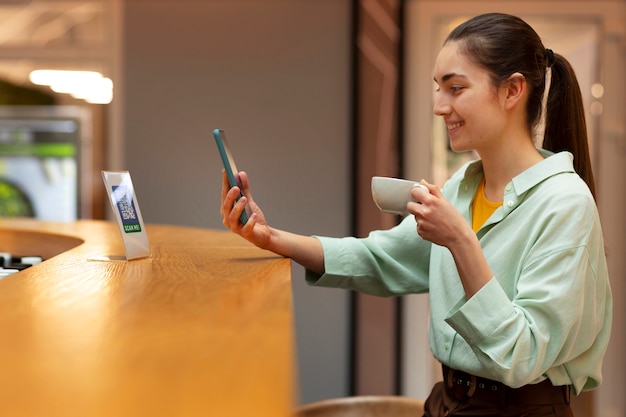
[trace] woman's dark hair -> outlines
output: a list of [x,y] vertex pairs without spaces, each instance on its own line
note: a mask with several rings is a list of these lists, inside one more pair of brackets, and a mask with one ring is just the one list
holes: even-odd
[[528,99],[526,111],[528,129],[533,133],[540,123],[547,70],[549,66],[552,75],[545,113],[545,130],[542,148],[555,152],[567,150],[574,155],[574,168],[595,195],[595,189],[589,150],[583,103],[579,85],[572,67],[564,57],[547,49],[534,29],[518,17],[499,13],[491,13],[477,16],[456,27],[448,36],[443,44],[457,41],[460,51],[476,64],[486,69],[490,74],[495,85],[499,85],[513,74],[517,72],[525,76],[528,88]]

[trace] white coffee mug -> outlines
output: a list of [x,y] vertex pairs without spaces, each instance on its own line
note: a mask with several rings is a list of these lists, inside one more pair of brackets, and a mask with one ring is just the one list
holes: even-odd
[[378,208],[383,212],[400,215],[408,215],[407,204],[413,200],[410,193],[413,188],[418,187],[427,188],[418,182],[404,179],[389,177],[373,176],[371,182],[371,187],[373,199]]

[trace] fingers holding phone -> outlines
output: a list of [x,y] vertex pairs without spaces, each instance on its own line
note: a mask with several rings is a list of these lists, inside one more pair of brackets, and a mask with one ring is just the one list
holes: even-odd
[[242,189],[239,185],[231,186],[227,174],[225,170],[222,170],[223,177],[222,184],[222,201],[220,209],[220,214],[222,215],[224,225],[234,230],[237,226],[241,226],[247,223],[251,214],[248,205],[249,198],[244,196]]
[[[239,177],[243,191],[241,191],[240,186],[230,187],[226,173],[223,171],[222,201],[220,210],[223,220],[223,224],[232,231],[236,233],[257,246],[263,248],[267,248],[269,244],[271,236],[271,231],[265,220],[263,212],[253,199],[250,190],[248,178],[245,172],[239,173]],[[247,212],[247,219],[246,223],[242,223],[241,218],[242,214]]]

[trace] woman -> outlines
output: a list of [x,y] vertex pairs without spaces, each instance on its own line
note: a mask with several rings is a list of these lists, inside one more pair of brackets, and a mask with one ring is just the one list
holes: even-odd
[[[451,32],[437,58],[433,74],[437,89],[434,112],[445,121],[453,151],[475,150],[481,159],[466,164],[447,181],[443,188],[421,181],[427,188],[414,187],[408,209],[410,214],[394,229],[373,232],[365,239],[300,236],[270,227],[251,196],[248,178],[242,171],[239,178],[245,197],[234,203],[240,187],[230,189],[224,178],[221,209],[224,225],[260,247],[295,260],[307,269],[307,281],[314,285],[352,289],[381,296],[429,292],[431,311],[430,347],[443,366],[443,382],[436,384],[426,403],[425,416],[572,416],[568,394],[596,388],[601,382],[601,364],[610,334],[612,302],[600,223],[593,195],[594,189],[581,96],[574,73],[565,58],[546,49],[533,29],[517,17],[501,14],[484,14],[465,22]],[[253,214],[244,226],[237,221],[246,204]],[[538,131],[544,141],[538,149],[533,140]]]

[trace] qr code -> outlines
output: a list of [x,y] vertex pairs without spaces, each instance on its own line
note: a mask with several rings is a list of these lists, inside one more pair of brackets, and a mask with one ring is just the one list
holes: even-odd
[[132,199],[125,193],[118,201],[119,210],[123,220],[136,220],[137,217],[134,206],[132,203]]
[[123,227],[123,230],[127,233],[141,232],[142,228],[138,216],[133,200],[133,193],[132,188],[122,185],[118,186],[113,186],[113,198],[117,207]]

